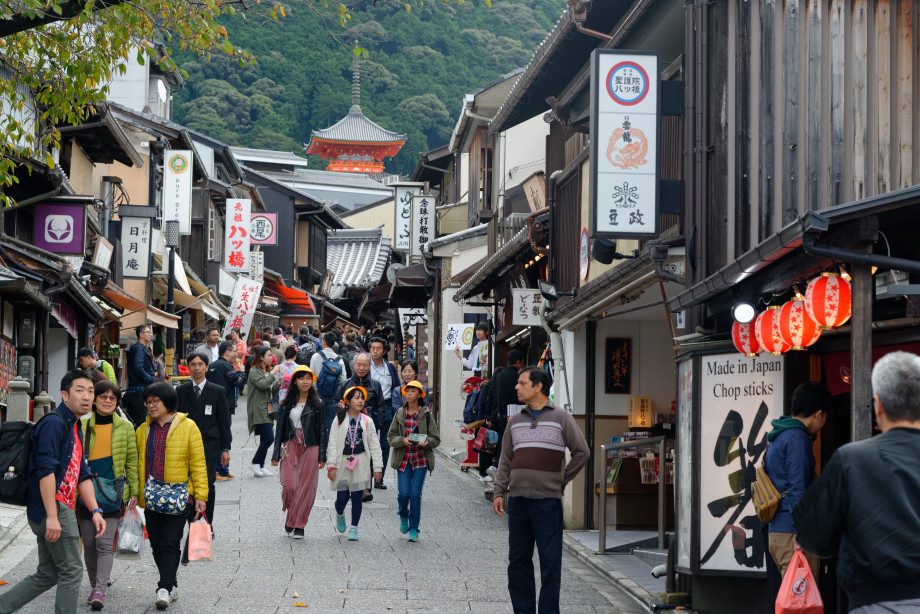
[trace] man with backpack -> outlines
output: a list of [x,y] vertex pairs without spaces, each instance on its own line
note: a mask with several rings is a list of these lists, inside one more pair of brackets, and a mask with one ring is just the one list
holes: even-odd
[[78,362],[81,369],[88,370],[94,370],[102,372],[112,383],[117,384],[117,381],[114,369],[107,361],[97,358],[95,352],[90,348],[81,348],[78,353]]
[[309,364],[311,370],[316,376],[315,386],[326,407],[326,429],[329,430],[338,407],[335,395],[341,384],[347,380],[344,360],[331,348],[335,340],[333,333],[326,333],[321,337],[322,351],[313,354]]
[[94,382],[84,370],[67,372],[61,383],[62,403],[31,429],[27,473],[26,512],[30,528],[36,537],[38,548],[38,566],[35,573],[25,578],[0,596],[0,613],[15,612],[56,584],[55,612],[76,613],[84,567],[79,544],[80,537],[75,512],[77,492],[81,503],[91,511],[97,539],[106,532],[106,524],[96,500],[91,473],[83,452],[82,431],[79,427],[80,417],[91,412],[94,398]]

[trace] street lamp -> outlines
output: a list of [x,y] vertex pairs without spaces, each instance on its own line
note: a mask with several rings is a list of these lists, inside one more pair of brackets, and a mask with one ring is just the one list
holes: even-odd
[[[178,220],[166,220],[164,223],[164,233],[165,243],[168,248],[168,256],[169,260],[168,275],[167,313],[171,314],[175,313],[174,295],[175,285],[175,249],[179,246],[180,224]],[[166,347],[166,363],[169,367],[171,374],[174,374],[173,363],[175,340],[175,329],[169,328],[167,332]]]

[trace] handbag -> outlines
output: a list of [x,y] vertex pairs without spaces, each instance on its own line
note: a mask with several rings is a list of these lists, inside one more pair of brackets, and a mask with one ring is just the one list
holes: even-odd
[[757,517],[765,524],[771,522],[777,512],[782,496],[768,476],[763,463],[756,468],[755,479],[752,485],[752,499]]
[[[97,473],[93,473],[92,478],[93,486],[98,508],[102,510],[103,514],[109,513],[120,512],[123,500],[125,477],[123,476],[113,479],[101,477]],[[84,442],[87,442],[89,438],[89,421],[86,422],[84,434]],[[84,445],[84,455],[88,463],[88,446]]]
[[181,483],[172,483],[158,480],[151,475],[152,471],[151,464],[153,431],[151,428],[148,438],[146,458],[146,472],[148,476],[144,488],[144,500],[146,509],[155,512],[170,515],[180,515],[184,513],[189,499],[188,481]]

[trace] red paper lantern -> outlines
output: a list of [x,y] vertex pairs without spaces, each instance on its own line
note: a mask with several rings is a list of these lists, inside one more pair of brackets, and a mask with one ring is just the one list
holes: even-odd
[[755,330],[755,321],[744,323],[740,323],[736,321],[732,327],[732,339],[737,350],[749,357],[754,357],[763,350],[756,337]]
[[791,346],[791,350],[803,350],[817,341],[821,334],[821,327],[808,315],[805,304],[805,298],[797,294],[793,299],[789,301],[781,308],[778,319],[780,333],[784,341]]
[[763,350],[774,356],[784,354],[791,346],[783,339],[779,329],[779,321],[780,306],[770,306],[756,317],[754,327],[757,340]]
[[847,322],[851,315],[851,292],[850,283],[844,278],[838,274],[825,272],[810,282],[807,288],[805,296],[805,304],[808,315],[823,329],[833,329]]

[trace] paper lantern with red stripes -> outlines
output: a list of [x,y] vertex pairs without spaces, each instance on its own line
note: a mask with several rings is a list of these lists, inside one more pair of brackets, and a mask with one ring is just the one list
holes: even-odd
[[755,324],[755,319],[747,323],[734,322],[732,328],[732,338],[734,345],[738,351],[749,357],[753,357],[763,351],[756,337],[754,328]]
[[821,328],[807,313],[804,296],[798,295],[781,307],[779,315],[779,329],[783,339],[789,345],[791,350],[803,350],[816,342],[821,335]]
[[781,334],[779,328],[779,315],[781,308],[780,306],[769,306],[765,311],[759,314],[755,320],[755,324],[754,328],[757,340],[763,350],[774,356],[780,355],[788,351],[790,345],[786,343]]
[[850,283],[843,277],[835,273],[825,272],[810,282],[805,293],[805,304],[808,315],[823,329],[833,329],[847,322],[851,315],[851,292]]

